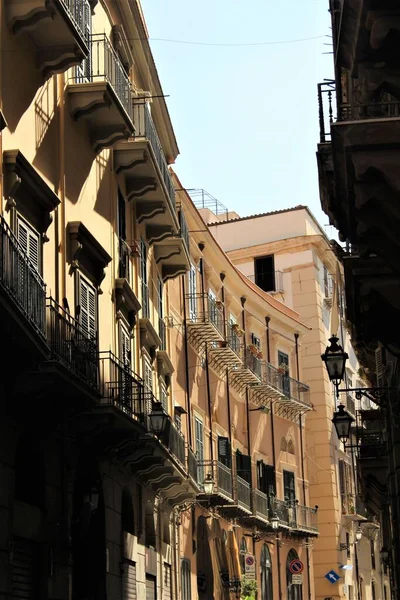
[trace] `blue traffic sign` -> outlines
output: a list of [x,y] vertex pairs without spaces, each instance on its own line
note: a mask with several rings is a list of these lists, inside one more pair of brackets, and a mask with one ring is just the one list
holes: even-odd
[[333,570],[330,570],[325,576],[332,584],[337,582],[340,578],[340,575],[338,574]]

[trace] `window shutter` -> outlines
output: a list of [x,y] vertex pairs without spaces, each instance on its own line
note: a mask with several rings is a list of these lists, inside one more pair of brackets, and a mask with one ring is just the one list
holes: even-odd
[[120,358],[123,363],[127,366],[131,364],[131,342],[130,335],[128,330],[122,322],[120,322]]
[[273,494],[276,495],[276,479],[275,470],[274,466],[264,464],[263,467],[263,476],[265,480],[265,492],[269,494]]
[[95,290],[96,289],[80,276],[79,281],[79,301],[80,309],[79,320],[83,330],[88,336],[95,337],[97,330],[96,307],[96,299],[97,295]]
[[18,241],[22,249],[29,258],[31,263],[39,273],[40,268],[39,245],[39,234],[32,229],[21,219],[17,217],[17,235]]
[[231,466],[231,446],[228,438],[226,437],[218,436],[218,459],[221,463],[230,468]]

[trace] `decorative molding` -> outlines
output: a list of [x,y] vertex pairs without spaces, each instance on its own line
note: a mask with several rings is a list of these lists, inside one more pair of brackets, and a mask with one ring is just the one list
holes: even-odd
[[156,191],[157,185],[155,178],[149,177],[131,177],[126,182],[126,194],[128,201],[132,200],[136,198],[140,198],[147,194],[147,193]]
[[105,269],[111,260],[110,256],[82,222],[78,221],[68,223],[67,228],[69,243],[69,258],[72,270],[81,269],[87,272],[91,278],[96,284],[99,287],[105,276]]
[[149,318],[140,318],[139,322],[140,332],[140,345],[146,349],[149,353],[152,359],[154,360],[156,353],[156,349],[161,346],[161,340]]
[[164,350],[159,350],[157,353],[157,366],[158,374],[164,376],[170,376],[175,370],[168,353]]
[[117,52],[122,62],[127,70],[134,65],[134,58],[132,53],[130,44],[128,40],[123,25],[117,24],[112,26],[111,33],[111,41],[114,48]]
[[125,278],[119,278],[115,280],[115,300],[117,313],[124,310],[127,315],[129,324],[133,327],[136,322],[136,314],[141,310],[141,305],[129,283]]
[[136,217],[139,224],[146,220],[151,219],[158,215],[166,213],[165,203],[161,201],[140,201],[136,203]]
[[0,132],[8,126],[4,115],[2,111],[0,109]]
[[51,214],[60,202],[59,198],[51,189],[32,165],[19,150],[8,150],[3,153],[4,195],[7,200],[6,209],[16,208],[26,215],[28,219],[42,234],[46,231],[52,220]]

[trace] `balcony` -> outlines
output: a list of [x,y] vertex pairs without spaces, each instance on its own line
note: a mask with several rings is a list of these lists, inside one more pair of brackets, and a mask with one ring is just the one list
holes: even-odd
[[211,368],[221,375],[225,373],[227,369],[229,370],[233,369],[234,370],[240,369],[243,365],[243,343],[242,336],[238,335],[235,325],[227,322],[226,329],[226,338],[225,340],[213,342],[209,347],[209,363]]
[[357,432],[357,437],[359,445],[358,452],[358,464],[361,476],[360,480],[363,490],[363,494],[367,501],[367,507],[374,513],[383,508],[387,500],[388,457],[386,439],[385,424],[382,413],[380,409],[374,410],[359,410],[360,423]]
[[189,308],[189,318],[186,323],[189,342],[196,350],[203,349],[207,346],[208,350],[219,342],[225,342],[225,327],[222,307],[218,301],[206,294],[189,294],[187,297]]
[[317,515],[318,507],[313,508],[297,504],[295,509],[296,511],[296,529],[307,533],[316,535],[318,534]]
[[115,149],[115,157],[116,171],[120,176],[126,197],[135,202],[137,219],[139,223],[146,223],[146,236],[150,243],[163,241],[167,237],[178,233],[179,225],[176,211],[175,190],[163,149],[154,123],[148,103],[134,98],[133,111],[133,120],[135,128],[135,137],[128,141],[119,143]]
[[78,380],[98,393],[98,354],[97,335],[89,334],[76,319],[75,319],[52,298],[47,298],[47,339],[51,352],[51,359],[48,365],[55,364],[63,374],[66,381],[71,381],[71,373]]
[[297,529],[296,514],[296,506],[295,502],[290,502],[282,500],[275,498],[271,499],[271,512],[273,516],[279,518],[279,527],[286,529]]
[[253,489],[253,515],[264,524],[269,524],[269,518],[270,514],[269,511],[269,500],[267,495],[258,489]]
[[224,506],[233,502],[232,470],[218,460],[211,461],[204,460],[198,462],[198,476],[201,489],[203,482],[207,476],[211,475],[214,485],[212,494],[206,495],[203,490],[198,496],[198,501],[206,501],[210,503],[210,505],[224,505]]
[[48,79],[52,74],[64,72],[75,65],[79,65],[89,54],[89,47],[87,31],[90,26],[90,16],[91,8],[88,0],[53,0],[49,2],[45,0],[22,0],[7,3],[9,26],[14,34],[27,33],[35,46],[38,66],[44,77]]
[[93,150],[97,153],[104,149],[112,146],[120,140],[129,138],[134,132],[132,108],[132,92],[130,82],[118,57],[106,36],[102,34],[92,34],[89,39],[90,55],[81,68],[77,68],[74,76],[70,81],[67,89],[71,116],[77,120],[84,118],[88,124],[90,139]]
[[236,482],[237,504],[241,508],[250,513],[251,509],[251,487],[249,482],[238,476],[237,475]]
[[[4,219],[0,215],[0,302],[4,308],[2,322],[3,335],[8,336],[9,341],[15,340],[17,351],[22,347],[27,351],[39,351],[42,357],[48,355],[48,349],[46,345],[46,286],[40,275]],[[17,328],[13,327],[11,336],[10,322],[17,324]]]
[[278,270],[271,272],[265,273],[261,272],[247,277],[260,288],[264,291],[269,293],[280,292],[284,292],[283,281],[283,272]]
[[192,448],[188,447],[187,456],[188,472],[189,476],[196,485],[200,488],[200,483],[198,477],[198,466],[197,459],[195,453],[190,449]]
[[155,241],[154,246],[154,257],[161,270],[161,275],[164,282],[187,272],[190,267],[189,242],[189,235],[186,220],[183,211],[179,210],[179,232],[164,238],[160,241]]
[[131,419],[134,419],[144,426],[145,422],[144,391],[144,387],[143,380],[132,371],[129,364],[125,364],[109,351],[104,351],[99,353],[99,369],[100,391],[103,405],[110,405]]

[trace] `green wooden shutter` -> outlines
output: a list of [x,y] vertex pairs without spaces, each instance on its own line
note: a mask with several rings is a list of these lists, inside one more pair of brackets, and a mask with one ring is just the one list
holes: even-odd
[[80,276],[79,283],[79,302],[80,308],[79,321],[85,334],[93,338],[96,334],[97,330],[96,307],[96,296],[97,298],[96,289]]
[[21,219],[17,217],[17,235],[18,241],[22,249],[28,257],[31,263],[39,273],[40,269],[39,240],[39,234],[31,228]]

